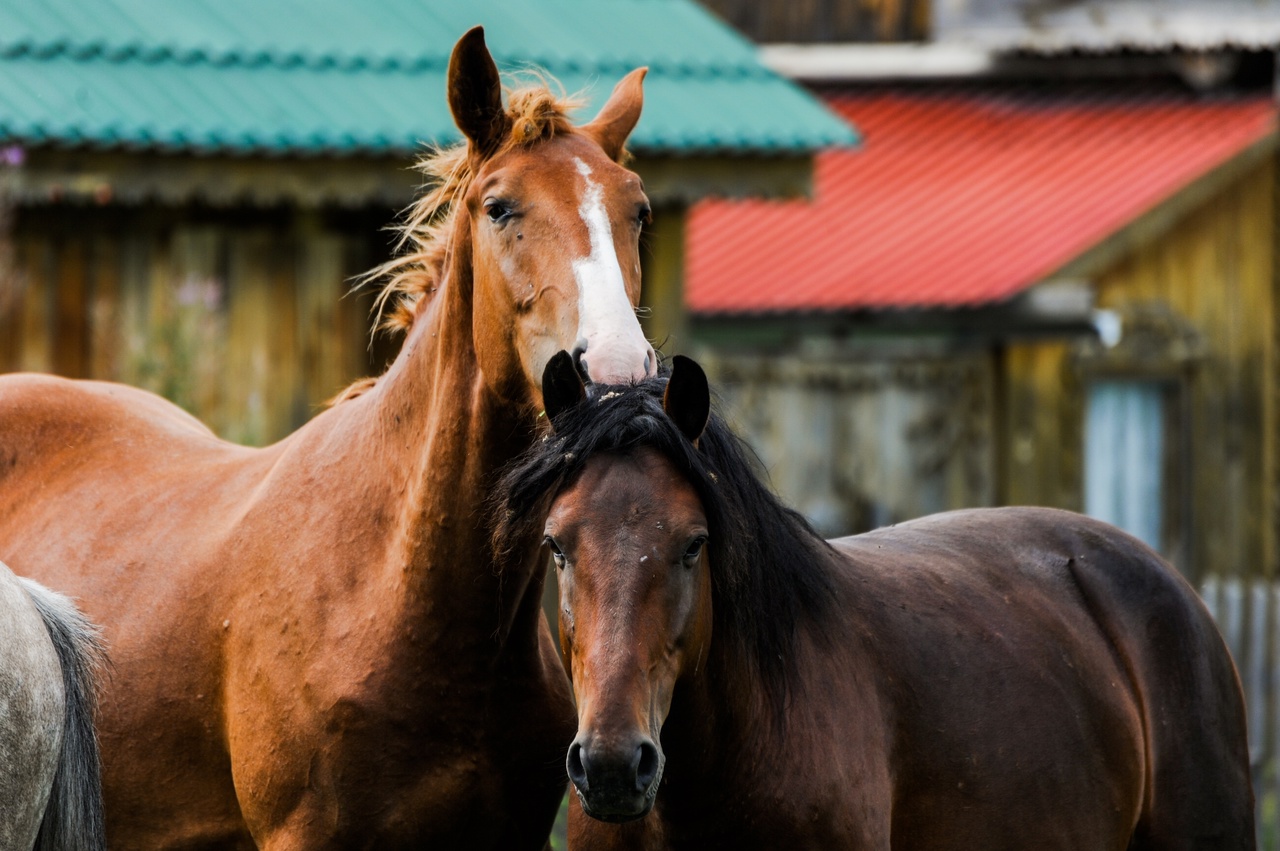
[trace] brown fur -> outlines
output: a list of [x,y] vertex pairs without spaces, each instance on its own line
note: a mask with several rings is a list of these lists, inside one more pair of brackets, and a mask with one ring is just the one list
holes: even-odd
[[[851,851],[1013,849],[1238,851],[1255,847],[1242,696],[1229,656],[1196,595],[1139,542],[1092,520],[1045,509],[995,509],[938,516],[836,542],[837,621],[803,624],[792,667],[797,683],[781,732],[771,727],[763,692],[745,665],[706,634],[713,606],[706,579],[696,577],[689,600],[673,606],[683,536],[704,522],[695,495],[664,460],[642,452],[633,459],[602,456],[552,508],[551,531],[571,542],[575,576],[564,604],[575,628],[565,636],[579,705],[580,737],[598,752],[659,732],[666,769],[652,810],[638,821],[612,825],[587,816],[576,798],[570,813],[570,848],[590,851],[681,849],[847,849]],[[632,535],[601,534],[625,524]],[[635,564],[643,552],[653,570]]]
[[[597,851],[821,849],[943,851],[1058,849],[1062,851],[1248,851],[1255,843],[1243,695],[1229,653],[1196,592],[1149,548],[1114,527],[1068,512],[1034,508],[984,509],[938,515],[822,545],[762,488],[717,417],[701,432],[709,402],[707,385],[677,361],[664,396],[661,380],[577,394],[551,361],[545,390],[555,437],[534,448],[504,480],[507,507],[544,506],[545,534],[559,570],[561,642],[576,692],[580,729],[566,760],[576,791],[569,818],[570,848]],[[769,668],[743,637],[769,623],[786,623],[783,639],[769,645],[787,684],[782,703],[771,699]],[[780,575],[789,581],[768,595],[742,594],[741,586]],[[824,590],[796,608],[799,586]]]
[[[466,179],[448,189],[449,212],[436,227],[426,219],[446,195],[422,203],[420,272],[400,281],[415,314],[400,354],[385,374],[275,445],[256,450],[220,441],[193,418],[158,397],[120,385],[29,375],[0,376],[0,554],[14,569],[75,597],[106,633],[115,663],[100,712],[108,840],[113,849],[542,849],[564,789],[561,755],[573,731],[568,683],[541,613],[542,564],[537,539],[527,540],[500,563],[491,558],[483,509],[494,474],[533,440],[541,395],[535,379],[551,352],[572,346],[579,333],[573,261],[589,252],[589,232],[579,212],[584,185],[577,163],[588,164],[602,191],[624,274],[638,265],[638,179],[607,155],[589,125],[516,146],[494,146],[485,134],[511,120],[491,110],[500,101],[497,72],[478,28],[458,42],[448,72],[451,109],[468,138]],[[642,371],[647,345],[629,309],[621,333],[597,362]],[[486,219],[477,186],[488,179],[528,213],[504,225]],[[634,86],[618,94],[638,118],[641,92]],[[633,306],[638,296],[638,274],[622,281]]]

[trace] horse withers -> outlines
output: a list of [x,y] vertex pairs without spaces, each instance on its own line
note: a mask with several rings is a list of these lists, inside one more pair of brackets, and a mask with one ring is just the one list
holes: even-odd
[[576,726],[570,689],[540,607],[546,562],[535,530],[499,563],[492,559],[485,510],[497,472],[536,439],[543,366],[561,348],[575,351],[577,368],[594,382],[628,381],[656,372],[656,359],[634,313],[640,289],[640,240],[650,209],[639,176],[623,166],[625,141],[641,115],[643,69],[624,76],[594,119],[578,126],[569,117],[575,105],[544,85],[518,87],[506,94],[479,27],[460,38],[449,62],[447,100],[465,143],[431,154],[423,165],[432,187],[409,212],[402,256],[387,267],[382,303],[389,322],[405,332],[403,347],[383,376],[357,385],[292,435],[271,446],[253,449],[223,442],[188,414],[154,395],[121,385],[29,375],[0,376],[0,551],[16,571],[73,595],[105,630],[114,669],[103,695],[100,725],[108,840],[114,849],[543,849],[567,784],[560,762]]
[[549,363],[543,390],[554,431],[506,475],[495,544],[532,527],[542,532],[559,572],[561,643],[578,701],[579,729],[566,760],[577,799],[569,817],[571,846],[590,849],[714,848],[913,849],[1072,849],[1076,851],[1254,848],[1253,808],[1241,686],[1225,645],[1195,592],[1148,547],[1113,527],[1072,513],[1036,508],[969,510],[939,515],[826,543],[760,484],[744,447],[711,411],[707,381],[694,362],[677,358],[669,379],[585,391],[564,353]]
[[0,562],[0,848],[15,851],[100,851],[105,850],[97,742],[94,730],[95,676],[105,659],[95,631],[69,600],[30,580],[17,577]]

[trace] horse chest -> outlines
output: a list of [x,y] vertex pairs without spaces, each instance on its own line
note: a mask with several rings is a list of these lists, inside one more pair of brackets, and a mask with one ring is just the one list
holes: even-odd
[[[260,694],[248,691],[232,743],[237,792],[254,835],[287,830],[305,838],[303,848],[330,843],[342,847],[510,847],[505,837],[537,834],[525,822],[547,820],[564,788],[562,756],[569,734],[548,721],[572,719],[572,706],[553,684],[528,675],[497,684],[454,675],[441,663],[409,667],[397,653],[385,654],[382,665],[370,667],[363,649],[344,660],[335,653],[311,665],[302,681],[286,688],[274,700],[279,712],[263,713]],[[520,790],[503,781],[515,768],[524,779]]]

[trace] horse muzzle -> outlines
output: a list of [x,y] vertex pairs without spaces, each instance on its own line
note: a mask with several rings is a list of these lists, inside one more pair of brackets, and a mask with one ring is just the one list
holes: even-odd
[[624,822],[643,818],[652,808],[663,772],[664,756],[656,743],[645,735],[614,745],[592,744],[589,737],[580,736],[571,746],[566,759],[568,774],[585,813],[595,819],[608,822]]
[[571,354],[575,365],[584,379],[596,383],[626,383],[639,381],[657,374],[657,356],[651,345],[641,335],[627,336],[614,334],[579,338]]

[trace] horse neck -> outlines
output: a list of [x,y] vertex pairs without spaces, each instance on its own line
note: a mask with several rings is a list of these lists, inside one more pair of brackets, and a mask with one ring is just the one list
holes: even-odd
[[[760,672],[749,658],[751,652],[727,635],[714,635],[704,668],[678,685],[660,738],[668,757],[660,801],[662,818],[674,834],[696,837],[735,835],[742,827],[736,813],[779,808],[780,802],[792,796],[783,778],[796,776],[795,746],[810,737],[803,728],[813,699],[824,700],[821,695],[802,686],[787,696],[782,718],[778,717]],[[787,662],[799,669],[813,664],[816,646],[808,624],[801,624],[797,657]],[[830,735],[824,726],[821,735]]]
[[[742,658],[745,651],[723,637],[715,635],[703,669],[678,684],[662,733],[663,748],[669,751],[668,774],[663,784],[675,783],[680,794],[663,796],[668,800],[675,799],[693,816],[715,805],[708,798],[718,800],[738,794],[740,784],[753,782],[773,743],[781,739],[756,669]],[[668,806],[664,811],[669,817],[681,817]]]
[[[359,429],[368,449],[361,455],[367,466],[355,475],[381,477],[377,509],[389,522],[385,568],[407,579],[408,598],[432,609],[431,618],[483,618],[485,635],[495,633],[499,591],[508,591],[506,610],[518,605],[533,568],[529,554],[536,546],[519,549],[511,565],[494,564],[485,520],[486,504],[493,474],[531,442],[533,429],[527,407],[501,399],[489,389],[478,366],[472,334],[470,253],[465,218],[455,232],[456,249],[429,304],[422,306],[398,357],[368,396]],[[450,601],[447,607],[437,605],[442,598]],[[512,611],[500,613],[509,621]]]

